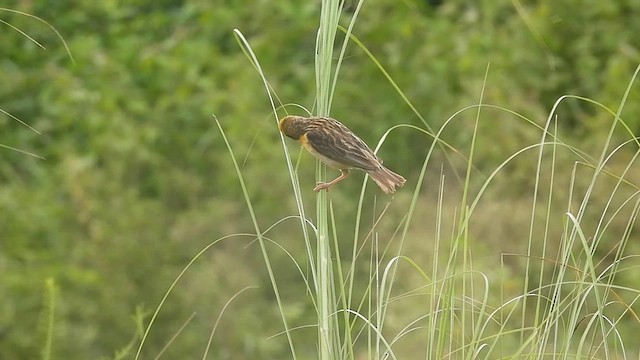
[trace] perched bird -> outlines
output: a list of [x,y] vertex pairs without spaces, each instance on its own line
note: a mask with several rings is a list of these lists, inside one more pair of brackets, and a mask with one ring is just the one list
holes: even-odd
[[376,156],[369,146],[342,123],[332,118],[326,117],[316,117],[286,116],[279,121],[279,129],[286,136],[299,141],[310,153],[330,167],[340,170],[342,175],[327,183],[318,183],[313,191],[325,189],[348,177],[350,169],[357,169],[365,171],[386,194],[393,193],[396,187],[402,187],[405,183],[405,178],[391,171],[382,165],[383,161]]

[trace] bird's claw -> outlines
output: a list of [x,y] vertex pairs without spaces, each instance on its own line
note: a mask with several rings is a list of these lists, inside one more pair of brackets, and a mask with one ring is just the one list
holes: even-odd
[[327,190],[328,192],[330,185],[331,187],[331,183],[327,183],[319,182],[321,183],[317,183],[313,190],[316,192],[318,192],[321,190]]

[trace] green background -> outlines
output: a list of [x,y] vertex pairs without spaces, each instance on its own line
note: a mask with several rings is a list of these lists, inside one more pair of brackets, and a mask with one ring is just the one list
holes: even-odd
[[[252,233],[253,229],[231,161],[212,114],[216,114],[232,144],[263,229],[296,211],[277,127],[261,80],[231,33],[235,27],[245,35],[259,59],[270,85],[283,103],[297,103],[313,110],[315,87],[314,53],[319,14],[318,1],[203,1],[8,1],[2,6],[41,17],[56,28],[68,44],[74,63],[53,31],[35,19],[0,10],[0,19],[24,31],[47,48],[43,50],[6,24],[0,24],[0,107],[41,132],[40,136],[7,116],[0,116],[0,144],[41,155],[45,160],[0,148],[0,359],[36,359],[45,348],[48,295],[45,285],[48,278],[55,281],[53,357],[67,359],[112,358],[136,336],[135,312],[143,310],[147,320],[176,276],[198,251],[224,235]],[[483,101],[515,111],[543,126],[557,98],[569,94],[592,98],[615,110],[640,60],[640,2],[630,0],[604,1],[553,0],[523,1],[521,14],[511,1],[444,1],[439,6],[416,0],[366,0],[353,32],[370,49],[432,128],[438,129],[458,109],[478,103],[487,66],[489,70]],[[225,303],[245,286],[258,286],[242,293],[226,310],[214,338],[210,359],[286,359],[290,354],[283,334],[280,318],[259,249],[252,236],[238,235],[218,243],[197,260],[168,299],[142,351],[147,358],[156,355],[192,314],[193,318],[164,354],[164,358],[198,358],[203,354],[213,324]],[[373,146],[387,129],[399,123],[425,127],[363,51],[351,43],[343,61],[331,112]],[[526,224],[527,196],[531,195],[534,155],[511,166],[481,210],[476,235],[477,268],[492,276],[501,251],[522,253],[527,234],[517,221]],[[509,154],[540,139],[540,130],[504,112],[483,109],[474,163],[479,183]],[[406,209],[432,138],[405,128],[393,132],[379,152],[386,165],[408,178],[407,187],[398,193],[381,232],[389,237]],[[584,101],[568,100],[560,104],[558,128],[568,142],[594,155],[612,121],[611,115]],[[298,326],[316,322],[304,283],[286,255],[273,247],[272,259],[291,323]],[[362,174],[357,174],[331,191],[347,253],[351,241]],[[419,202],[421,222],[432,224],[440,166],[451,180],[467,165],[440,155],[428,170]],[[288,220],[269,236],[290,251],[307,274],[304,248],[296,220]],[[471,138],[476,111],[463,113],[443,134],[447,142],[466,154]],[[430,266],[430,225],[410,232],[407,246],[423,265]],[[309,213],[313,214],[314,160],[302,153],[298,170]],[[640,130],[640,92],[634,86],[622,116],[634,133]],[[316,334],[313,328],[295,332],[300,356],[314,358]],[[371,182],[367,199],[379,201],[365,211],[365,227],[387,201]],[[514,279],[521,275],[523,259],[510,259]],[[346,26],[356,6],[349,1],[342,24]],[[622,279],[633,288],[640,288],[640,277]],[[296,144],[289,142],[295,162],[299,155]],[[639,251],[637,242],[626,249],[630,254]],[[286,107],[290,113],[304,114],[296,107]]]

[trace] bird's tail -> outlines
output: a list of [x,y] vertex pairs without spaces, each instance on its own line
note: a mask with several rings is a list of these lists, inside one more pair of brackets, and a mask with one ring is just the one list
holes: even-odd
[[380,166],[378,169],[367,171],[368,174],[385,193],[388,194],[395,192],[395,187],[402,187],[406,181],[404,177],[395,173],[383,166]]

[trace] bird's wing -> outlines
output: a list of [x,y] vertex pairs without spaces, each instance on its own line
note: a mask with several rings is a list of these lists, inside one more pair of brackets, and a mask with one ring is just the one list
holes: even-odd
[[306,138],[309,144],[316,152],[325,157],[348,168],[355,168],[365,170],[373,170],[378,168],[381,163],[371,149],[359,138],[347,128],[343,126],[338,127],[334,126],[328,127],[311,128],[306,134]]

